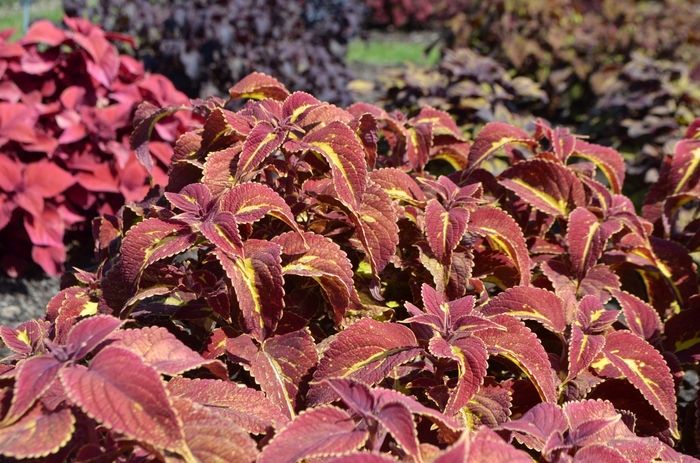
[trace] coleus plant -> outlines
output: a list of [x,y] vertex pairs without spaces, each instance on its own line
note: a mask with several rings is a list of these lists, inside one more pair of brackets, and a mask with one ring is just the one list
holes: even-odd
[[163,76],[146,74],[142,64],[127,56],[119,54],[111,41],[134,42],[130,37],[107,33],[85,20],[65,18],[66,31],[43,19],[34,23],[19,42],[8,42],[11,31],[0,32],[0,244],[0,267],[13,277],[21,274],[33,259],[47,274],[61,274],[66,256],[66,243],[70,239],[65,232],[84,231],[85,237],[90,237],[90,221],[100,213],[114,214],[126,201],[143,200],[151,182],[164,185],[167,181],[166,173],[172,151],[170,143],[191,126],[192,114],[184,111],[155,124],[155,141],[149,148],[157,160],[151,176],[138,161],[128,144],[137,105],[145,101],[159,106],[187,104],[189,100]]
[[[230,88],[230,100],[248,99],[238,112],[218,98],[193,102],[206,123],[177,140],[165,191],[93,222],[100,265],[96,272],[76,271],[73,282],[53,298],[43,319],[0,330],[0,336],[13,351],[0,373],[0,453],[10,458],[50,461],[146,461],[370,462],[691,461],[684,443],[696,435],[695,427],[677,415],[676,386],[684,370],[696,366],[696,339],[682,322],[697,308],[697,270],[685,247],[666,238],[621,195],[625,165],[616,150],[591,144],[539,120],[534,135],[500,122],[487,124],[471,142],[464,140],[449,115],[426,106],[410,117],[362,103],[343,110],[304,93],[289,93],[277,80],[256,72]],[[132,142],[143,163],[149,165],[148,133],[155,122],[178,107],[145,107],[138,110]],[[459,168],[446,177],[431,174],[431,161],[446,158]],[[500,173],[485,169],[494,156],[509,166]]]

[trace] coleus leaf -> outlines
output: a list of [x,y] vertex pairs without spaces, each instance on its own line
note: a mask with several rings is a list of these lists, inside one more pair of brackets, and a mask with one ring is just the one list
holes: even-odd
[[328,463],[398,463],[398,460],[386,454],[363,452],[355,452],[333,458],[332,460],[328,460]]
[[[482,427],[472,439],[469,445],[469,452],[465,463],[508,463],[512,462],[519,463],[527,463],[531,461],[530,455],[510,445],[492,430],[486,427]],[[435,460],[435,463],[447,463],[450,459],[442,460]]]
[[431,248],[437,259],[444,263],[460,241],[467,227],[467,223],[469,219],[469,211],[460,207],[452,208],[448,211],[435,199],[431,199],[426,206],[425,215],[425,223],[426,235]]
[[30,354],[35,354],[45,350],[43,342],[45,338],[48,334],[51,326],[49,322],[38,320],[30,320],[22,323],[15,329],[5,326],[0,327],[0,336],[5,344],[16,353],[25,355]]
[[[250,337],[245,335],[227,341],[227,351],[232,361],[240,363],[250,371],[269,399],[280,408],[284,416],[289,420],[293,419],[298,403],[299,390],[305,385],[305,377],[318,361],[318,356],[313,339],[307,329],[302,329],[294,332],[275,336],[265,340],[259,348],[255,347]],[[238,355],[243,358],[243,362],[237,359]]]
[[657,337],[662,330],[663,326],[657,311],[652,307],[638,298],[624,291],[613,291],[613,295],[619,302],[625,317],[626,324],[633,333],[648,341]]
[[531,408],[516,420],[503,423],[495,429],[499,430],[503,429],[515,432],[515,438],[530,448],[541,452],[551,435],[557,432],[564,433],[569,426],[565,415],[561,408],[557,405],[552,403],[545,402],[538,404]]
[[[375,420],[394,437],[395,441],[410,455],[416,458],[419,454],[417,430],[410,410],[401,402],[395,402],[384,400],[376,400],[377,392],[372,390],[365,384],[350,379],[330,379],[325,381],[340,397],[353,412],[360,415],[365,419],[371,419]],[[381,447],[382,442],[376,442],[375,446]]]
[[143,363],[139,355],[125,349],[116,347],[109,347],[100,351],[92,360],[88,369],[80,365],[62,370],[59,375],[62,384],[70,399],[74,402],[87,414],[109,428],[155,447],[179,452],[185,449],[182,432],[176,415],[170,405],[165,388],[158,373]]
[[136,111],[133,124],[134,128],[130,138],[130,143],[132,148],[135,152],[138,160],[146,169],[149,174],[152,174],[154,163],[148,148],[148,143],[151,137],[153,129],[158,121],[183,109],[187,109],[184,105],[178,106],[173,105],[160,108],[147,101],[143,101],[139,106]]
[[139,329],[121,330],[110,338],[116,341],[112,346],[118,346],[131,351],[139,355],[145,365],[149,366],[164,375],[175,376],[198,367],[205,366],[224,379],[228,378],[226,367],[223,363],[217,360],[207,360],[189,348],[164,327],[153,326]]
[[572,320],[567,320],[565,311],[561,301],[556,295],[549,291],[537,288],[525,286],[517,286],[508,289],[489,301],[485,306],[480,309],[483,314],[489,316],[500,314],[508,314],[517,318],[536,320],[553,332],[563,333],[567,325]]
[[245,327],[254,335],[257,340],[262,341],[270,336],[274,331],[281,317],[284,306],[283,295],[283,281],[280,254],[282,249],[278,244],[262,240],[250,239],[244,242],[244,258],[231,258],[216,248],[214,253],[234,286],[239,305],[243,313]]
[[625,164],[622,155],[614,149],[594,144],[578,139],[576,139],[572,155],[594,162],[606,177],[613,193],[620,195],[625,176]]
[[700,166],[700,141],[696,140],[686,140],[679,141],[676,146],[668,179],[670,192],[675,195],[684,192],[693,190],[700,178],[698,174],[698,166]]
[[67,407],[57,411],[49,412],[40,404],[38,404],[18,421],[8,426],[0,428],[0,453],[6,456],[20,459],[29,458],[44,458],[56,452],[69,442],[75,429],[75,417]]
[[168,381],[167,388],[170,397],[179,397],[188,399],[225,417],[250,433],[261,434],[267,432],[270,426],[281,428],[288,420],[272,402],[261,392],[236,383],[205,379],[188,379],[177,376]]
[[330,406],[313,408],[301,414],[276,436],[263,450],[258,459],[258,463],[295,463],[301,459],[308,458],[315,456],[338,454],[355,450],[367,440],[369,433],[365,430],[358,428],[355,423],[347,412],[338,408]]
[[[353,282],[353,273],[352,266],[346,255],[337,244],[328,238],[318,234],[309,232],[302,232],[303,240],[297,235],[291,232],[273,237],[272,241],[282,247],[282,275],[290,274],[314,278],[320,284],[333,308],[335,323],[339,325],[347,309],[352,304],[360,304]],[[307,246],[303,246],[305,241]]]
[[64,365],[52,356],[47,354],[26,359],[20,362],[15,369],[15,386],[10,407],[2,422],[2,426],[6,426],[10,425],[22,417],[32,406],[35,402],[51,385],[56,378],[59,371]]
[[66,340],[65,349],[67,354],[76,361],[80,360],[86,356],[102,342],[106,340],[110,335],[122,325],[124,321],[109,315],[95,315],[80,321],[75,325],[71,329]]
[[178,398],[173,400],[173,407],[182,423],[182,430],[187,448],[185,455],[194,457],[194,461],[202,461],[220,463],[235,461],[240,462],[254,462],[259,452],[255,441],[242,429],[225,415],[216,412],[215,408],[201,406],[190,400]]
[[425,197],[423,192],[414,179],[404,172],[395,168],[383,168],[376,170],[370,171],[369,176],[372,181],[379,186],[393,199],[419,206],[425,202]]
[[530,258],[522,231],[513,218],[503,211],[493,207],[479,207],[470,214],[467,231],[486,237],[494,249],[505,252],[515,264],[520,274],[520,286],[530,286]]
[[266,215],[270,215],[283,221],[293,229],[299,233],[301,233],[290,208],[281,196],[269,187],[265,185],[257,183],[245,183],[234,187],[223,195],[219,201],[219,210],[226,212],[230,212],[234,216],[236,223],[240,224],[247,223],[253,223],[259,220]]
[[569,254],[571,259],[573,270],[579,281],[583,279],[589,269],[595,265],[602,254],[608,237],[605,231],[594,214],[583,207],[578,207],[570,214],[569,218],[567,238]]
[[585,205],[585,193],[581,181],[568,169],[562,165],[540,159],[534,159],[515,164],[502,173],[500,177],[500,183],[517,194],[521,198],[533,207],[545,213],[558,217],[566,217],[577,207]]
[[349,127],[341,122],[334,121],[327,125],[308,134],[300,141],[291,140],[283,146],[290,151],[297,152],[305,150],[309,150],[324,158],[331,168],[334,187],[339,199],[354,211],[359,211],[367,183],[367,166],[362,145]]
[[136,283],[144,269],[151,264],[157,261],[183,252],[193,245],[198,235],[192,233],[188,225],[172,220],[167,220],[155,218],[151,218],[137,224],[128,231],[123,239],[121,248],[122,258],[121,265],[126,285],[130,286]]
[[490,122],[481,129],[470,149],[468,171],[471,172],[480,166],[482,162],[507,145],[512,144],[518,144],[533,148],[537,145],[536,141],[525,132],[510,125],[499,122]]
[[569,342],[568,357],[569,364],[568,373],[566,380],[571,380],[588,367],[602,350],[605,343],[605,336],[584,333],[579,325],[573,323]]
[[485,344],[490,355],[501,355],[511,361],[515,362],[531,380],[543,401],[548,402],[556,402],[558,398],[558,390],[559,382],[550,364],[547,354],[537,336],[520,321],[510,315],[498,315],[490,319],[505,328],[505,330],[493,329],[482,330],[475,333]]
[[429,347],[430,353],[440,358],[448,358],[456,361],[458,365],[458,379],[457,384],[451,392],[445,408],[445,415],[454,416],[474,395],[481,385],[486,374],[488,353],[482,340],[473,336],[447,341],[437,336],[430,340]]
[[229,89],[230,100],[245,98],[259,100],[269,98],[279,101],[285,100],[290,95],[284,86],[276,79],[263,73],[255,72],[245,77]]
[[307,403],[312,404],[328,403],[336,399],[330,387],[318,383],[329,378],[353,378],[370,385],[376,384],[392,372],[393,368],[417,357],[422,352],[412,331],[398,324],[378,322],[370,318],[363,318],[338,334],[336,339],[332,341],[320,362],[314,376],[314,381],[307,395]]
[[660,353],[644,340],[630,332],[624,331],[614,331],[606,336],[604,348],[602,352],[606,359],[614,365],[643,395],[648,402],[668,421],[672,435],[678,438],[679,434],[677,422],[675,399],[675,391],[670,370]]
[[281,146],[286,136],[286,132],[277,128],[267,121],[260,121],[253,129],[245,140],[239,159],[234,179],[234,183],[238,183],[244,178],[248,178],[248,174],[257,169],[261,162],[267,158],[272,153]]

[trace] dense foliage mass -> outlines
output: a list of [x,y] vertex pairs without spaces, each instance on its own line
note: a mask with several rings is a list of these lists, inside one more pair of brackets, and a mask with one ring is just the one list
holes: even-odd
[[454,50],[447,49],[435,68],[411,67],[390,73],[382,78],[385,88],[382,102],[387,110],[401,110],[409,113],[418,111],[420,107],[427,105],[446,111],[455,121],[462,131],[473,131],[486,123],[496,121],[509,123],[522,128],[535,121],[535,117],[531,115],[532,110],[543,107],[547,102],[547,96],[533,80],[523,76],[511,77],[506,69],[492,59],[479,55],[466,47]]
[[0,32],[0,267],[13,277],[21,274],[32,260],[50,275],[61,274],[66,256],[66,231],[85,230],[89,241],[91,220],[100,213],[114,214],[126,201],[141,201],[152,183],[167,183],[167,169],[172,153],[171,143],[191,125],[190,112],[183,112],[158,122],[155,126],[154,135],[158,141],[149,148],[157,159],[152,178],[130,150],[129,137],[133,129],[132,120],[138,105],[145,101],[158,106],[186,104],[189,100],[163,76],[146,74],[141,64],[129,56],[119,55],[111,40],[131,42],[132,38],[108,33],[85,20],[66,18],[67,30],[59,29],[47,21],[36,22],[19,42],[7,42],[12,31]]
[[[276,79],[254,73],[230,88],[230,100],[250,99],[238,112],[226,109],[228,102],[215,98],[195,103],[207,122],[177,139],[165,193],[96,220],[94,228],[101,265],[95,273],[82,272],[50,302],[45,319],[0,329],[1,338],[15,353],[0,368],[0,453],[10,457],[84,461],[98,455],[109,460],[296,462],[531,462],[605,462],[698,461],[673,449],[681,438],[686,452],[697,435],[692,405],[677,411],[676,389],[684,370],[697,366],[700,326],[697,268],[689,253],[700,249],[697,206],[700,177],[700,119],[664,163],[663,181],[648,195],[643,218],[620,192],[626,174],[621,154],[540,122],[533,134],[500,122],[487,123],[472,142],[464,141],[449,115],[426,106],[412,118],[362,103],[343,110],[304,93],[289,93]],[[141,160],[148,164],[147,137],[152,123],[175,107],[139,110],[133,141]],[[429,172],[435,158],[449,158],[460,169],[437,178]],[[500,173],[483,168],[496,156],[508,166]]]
[[595,102],[593,86],[631,60],[633,52],[640,52],[653,59],[664,59],[687,64],[697,74],[700,61],[696,52],[698,44],[697,26],[700,21],[699,3],[694,0],[661,0],[657,1],[609,0],[580,1],[576,0],[498,0],[486,2],[471,2],[461,13],[450,20],[451,37],[447,47],[470,47],[496,60],[519,75],[532,78],[541,85],[548,95],[550,104],[546,117],[550,120],[565,123],[586,119]]
[[417,28],[423,28],[428,24],[445,21],[461,11],[470,3],[466,0],[364,0],[367,10],[367,23],[372,26],[387,26]]
[[348,40],[358,33],[363,14],[363,4],[354,0],[203,0],[183,2],[174,0],[100,0],[96,6],[88,7],[85,1],[65,0],[64,4],[70,13],[88,16],[109,30],[133,35],[139,41],[138,56],[150,71],[162,73],[172,80],[178,88],[192,97],[213,93],[224,95],[229,87],[252,71],[265,72],[279,79],[290,89],[309,91],[325,100],[346,105],[351,102],[351,95],[346,86],[353,77],[345,65]]

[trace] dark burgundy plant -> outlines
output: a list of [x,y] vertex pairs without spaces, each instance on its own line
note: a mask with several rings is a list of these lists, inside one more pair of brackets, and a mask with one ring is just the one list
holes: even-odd
[[[248,100],[238,112],[225,109],[228,102],[214,98],[193,103],[206,119],[203,127],[184,134],[176,143],[165,192],[93,222],[101,264],[95,273],[76,272],[76,285],[62,290],[48,305],[46,317],[0,333],[14,354],[6,359],[0,377],[0,453],[8,457],[62,461],[109,460],[297,462],[301,460],[335,462],[556,462],[689,461],[695,427],[677,414],[676,381],[685,370],[696,368],[697,275],[687,248],[661,233],[620,194],[625,171],[621,154],[539,121],[534,135],[501,122],[488,123],[471,142],[464,140],[448,114],[425,106],[413,119],[361,103],[344,110],[302,93],[291,94],[274,78],[253,73],[231,88],[229,100]],[[146,165],[149,128],[176,108],[140,106],[132,142]],[[463,163],[461,169],[440,178],[430,173],[430,161],[447,152]],[[698,179],[682,173],[672,190],[678,193]],[[500,157],[507,168],[499,173],[484,168]],[[694,147],[694,130],[680,152]],[[691,155],[676,161],[694,163]]]
[[33,259],[47,274],[61,274],[66,256],[66,245],[72,240],[89,237],[90,221],[100,213],[114,214],[126,201],[141,201],[152,184],[166,184],[167,169],[172,151],[170,144],[191,125],[191,114],[185,111],[155,124],[155,143],[149,148],[158,161],[151,172],[147,172],[129,148],[128,137],[133,129],[132,119],[138,105],[145,101],[159,105],[185,105],[189,100],[163,76],[146,74],[141,63],[118,53],[111,41],[134,42],[130,37],[108,33],[85,20],[65,18],[67,30],[60,29],[44,19],[34,23],[19,42],[7,42],[11,31],[0,33],[0,262],[3,270],[12,276],[20,275]]

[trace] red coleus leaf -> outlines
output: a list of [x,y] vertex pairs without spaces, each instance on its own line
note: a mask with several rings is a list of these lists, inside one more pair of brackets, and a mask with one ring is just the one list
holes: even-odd
[[499,209],[491,207],[479,207],[471,213],[467,230],[485,237],[494,249],[506,253],[516,266],[520,274],[520,286],[530,286],[530,259],[524,237],[520,228],[511,216]]
[[255,99],[261,99],[270,98],[279,101],[285,100],[290,94],[283,85],[278,80],[263,73],[254,72],[245,77],[229,89],[230,100],[242,98]]
[[198,367],[205,366],[223,378],[229,378],[224,364],[217,360],[207,360],[186,346],[164,327],[145,327],[144,328],[118,331],[110,338],[118,341],[111,345],[122,347],[139,355],[145,365],[149,366],[164,375],[175,376]]
[[286,132],[274,126],[270,122],[264,121],[260,121],[253,129],[245,140],[238,162],[234,182],[238,183],[243,179],[248,178],[250,173],[257,169],[261,162],[281,146],[286,137]]
[[374,183],[378,185],[393,199],[416,205],[421,205],[425,202],[425,198],[424,194],[414,179],[404,172],[395,168],[384,168],[369,172],[369,177]]
[[263,450],[258,459],[258,463],[295,463],[300,460],[316,456],[349,452],[355,450],[367,440],[369,434],[366,430],[358,428],[355,423],[347,412],[338,408],[330,406],[323,406],[311,409],[303,413],[277,435]]
[[320,362],[314,376],[314,383],[306,396],[309,404],[319,404],[331,402],[335,397],[329,387],[318,383],[329,378],[353,378],[372,385],[382,380],[397,366],[416,358],[422,352],[412,331],[404,326],[392,323],[382,323],[369,318],[363,318],[337,335],[336,339],[332,341]]
[[174,377],[168,382],[167,387],[170,397],[179,397],[188,399],[204,407],[212,410],[249,432],[256,434],[263,434],[272,426],[278,428],[285,424],[288,420],[272,402],[261,392],[236,383],[205,379],[192,380],[180,377]]
[[69,397],[87,414],[109,428],[137,440],[161,449],[181,451],[185,448],[182,431],[176,415],[170,405],[164,385],[158,373],[144,364],[139,355],[122,348],[110,347],[100,351],[92,360],[88,369],[78,364],[72,368],[63,369],[60,374],[61,383]]
[[384,269],[396,252],[396,247],[399,241],[397,220],[394,208],[391,200],[381,187],[370,181],[364,193],[361,206],[358,214],[351,214],[351,218],[355,224],[355,228],[367,253],[374,279],[370,286],[370,290],[375,298],[380,300],[378,274]]
[[[307,329],[272,337],[264,341],[258,349],[253,344],[251,338],[245,335],[227,342],[227,351],[232,361],[237,361],[250,370],[258,383],[271,401],[281,409],[284,416],[289,420],[293,419],[297,405],[299,392],[305,377],[318,361],[318,356],[313,339]],[[237,360],[239,356],[245,361]]]
[[18,421],[8,426],[0,428],[0,453],[6,456],[20,459],[29,458],[44,458],[56,452],[69,442],[75,429],[75,418],[69,409],[65,408],[52,412],[47,411],[41,404],[37,404],[31,411]]
[[554,294],[547,290],[524,286],[518,286],[508,289],[489,301],[484,307],[480,309],[483,314],[489,316],[500,314],[508,314],[521,319],[529,319],[538,321],[553,332],[563,333],[567,325],[572,320],[567,320],[567,315],[561,300]]
[[36,126],[39,114],[32,106],[19,103],[14,103],[0,102],[0,146],[4,145],[8,139],[22,143],[32,143],[36,141]]
[[230,212],[234,217],[236,222],[240,224],[245,223],[253,223],[261,219],[266,215],[270,215],[283,221],[293,229],[299,233],[300,231],[290,208],[281,196],[266,185],[255,183],[245,183],[234,187],[223,195],[220,199],[219,205],[219,209],[224,212]]
[[669,174],[668,183],[668,191],[674,195],[693,190],[700,179],[698,166],[700,166],[700,140],[686,140],[679,141],[676,146]]
[[668,366],[659,352],[641,338],[627,331],[615,331],[606,336],[603,354],[607,360],[613,364],[644,396],[647,401],[667,420],[672,434],[678,438],[678,430],[673,380]]
[[86,356],[124,323],[124,321],[112,316],[106,315],[96,315],[85,319],[73,326],[68,335],[65,345],[66,354],[76,360],[80,360]]
[[63,43],[68,38],[65,32],[54,25],[51,21],[42,19],[33,23],[27,30],[22,40],[22,44],[33,44],[42,43],[54,47]]
[[459,207],[446,210],[436,199],[431,199],[428,203],[425,212],[425,223],[426,235],[431,248],[437,259],[444,263],[450,257],[452,252],[460,241],[467,227],[467,223],[469,219],[469,211]]
[[251,239],[244,242],[244,258],[237,258],[233,259],[218,250],[213,251],[225,270],[235,289],[237,299],[242,312],[246,329],[250,331],[258,341],[262,341],[270,336],[274,331],[281,317],[284,306],[283,296],[284,294],[281,261],[281,248],[278,244],[262,240]]
[[146,169],[149,174],[152,174],[154,163],[148,148],[148,143],[156,123],[165,117],[173,114],[180,110],[185,109],[185,107],[172,105],[160,108],[147,101],[143,101],[138,107],[135,114],[133,123],[134,129],[131,135],[130,140],[131,147],[135,152],[137,158]]
[[44,339],[49,333],[51,326],[49,322],[38,320],[30,320],[21,324],[15,329],[5,326],[0,327],[0,336],[5,344],[16,353],[25,355],[45,352]]
[[232,461],[244,463],[250,463],[254,462],[259,452],[255,441],[242,429],[225,415],[217,412],[215,408],[202,406],[190,400],[178,398],[173,400],[173,407],[182,423],[182,430],[187,448],[183,453],[193,461],[214,461],[219,462]]
[[468,171],[472,171],[479,167],[482,162],[507,145],[518,144],[533,148],[537,145],[536,141],[525,132],[510,125],[499,122],[490,122],[484,126],[475,139],[473,144],[470,149]]
[[554,371],[551,367],[547,354],[537,336],[520,321],[510,315],[497,315],[490,320],[502,326],[506,330],[498,329],[489,329],[476,332],[475,336],[479,337],[485,344],[490,355],[500,355],[513,362],[520,367],[525,374],[529,377],[544,402],[556,402],[558,398],[558,390],[559,382]]
[[354,211],[359,211],[367,183],[367,166],[362,145],[349,127],[341,122],[332,122],[327,125],[308,134],[299,142],[293,140],[286,143],[285,148],[294,152],[309,150],[326,160],[331,169],[334,187],[339,199]]
[[386,454],[363,452],[354,452],[328,460],[328,463],[396,463],[399,461]]
[[318,234],[303,231],[304,242],[297,234],[287,233],[274,237],[272,241],[282,247],[282,273],[309,277],[313,278],[320,284],[333,308],[335,324],[339,325],[348,307],[352,304],[360,304],[353,282],[353,271],[352,266],[346,254],[330,239]]
[[[644,339],[649,341],[657,337],[661,332],[663,325],[657,311],[651,306],[634,296],[624,291],[613,291],[613,294],[620,304],[625,317],[626,324],[632,332]],[[665,336],[668,338],[668,331]]]
[[119,58],[115,46],[110,43],[104,36],[104,32],[98,28],[92,28],[86,35],[78,32],[73,33],[71,37],[75,42],[85,49],[92,59],[87,61],[87,69],[89,74],[98,82],[110,90],[119,70]]
[[63,364],[50,355],[45,354],[21,361],[15,370],[15,383],[14,392],[10,408],[3,420],[2,426],[6,426],[12,424],[25,414],[35,402],[51,385],[56,378]]
[[430,340],[429,347],[429,352],[439,358],[447,358],[456,361],[458,366],[458,381],[456,386],[451,392],[445,408],[445,414],[452,417],[459,412],[475,394],[481,385],[486,374],[488,353],[485,346],[481,339],[474,337],[458,338],[449,342],[437,336]]
[[192,233],[188,225],[172,220],[167,220],[152,218],[139,223],[128,231],[123,239],[121,248],[122,258],[122,272],[128,286],[136,283],[144,269],[156,261],[184,252],[195,242],[197,235]]
[[[530,455],[510,445],[492,430],[486,427],[482,427],[472,439],[469,445],[469,452],[465,463],[527,463],[531,461]],[[433,462],[436,463],[446,463],[451,460],[441,460]]]
[[540,159],[535,159],[517,163],[502,173],[500,183],[517,194],[521,198],[533,207],[548,214],[559,217],[565,217],[577,207],[585,205],[585,193],[581,181],[568,169],[562,165]]
[[602,254],[608,237],[605,231],[594,214],[583,207],[579,207],[570,214],[569,220],[567,237],[569,253],[574,273],[580,281],[586,275],[587,271],[595,265]]
[[[416,458],[419,454],[419,445],[416,427],[411,412],[402,401],[396,402],[382,400],[381,391],[373,391],[365,384],[350,379],[330,379],[325,381],[333,389],[353,412],[360,415],[366,420],[372,420],[376,422],[392,435],[396,442],[410,455]],[[381,447],[382,442],[376,442],[374,447]]]
[[586,334],[578,324],[573,324],[569,341],[568,358],[569,363],[568,374],[566,380],[569,381],[576,377],[581,372],[588,368],[589,366],[601,351],[605,343],[605,338],[601,335]]
[[589,143],[579,139],[576,139],[572,155],[583,158],[592,162],[600,169],[607,179],[611,190],[618,195],[621,191],[625,176],[625,165],[624,160],[621,154],[615,150],[611,148]]
[[516,420],[500,424],[497,428],[498,430],[505,429],[514,432],[516,439],[524,444],[529,448],[541,451],[549,439],[551,435],[557,432],[564,433],[568,427],[568,423],[565,415],[561,408],[555,404],[546,402],[538,404],[531,408]]

